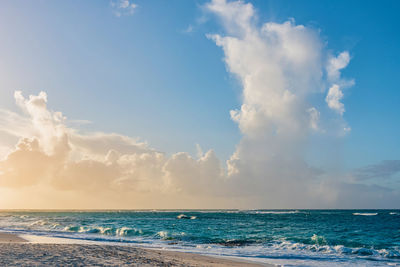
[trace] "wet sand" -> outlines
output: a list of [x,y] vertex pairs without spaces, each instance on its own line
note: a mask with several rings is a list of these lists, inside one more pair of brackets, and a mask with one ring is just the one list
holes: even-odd
[[242,266],[273,266],[275,265],[260,264],[244,261],[238,261],[229,259],[206,256],[197,254],[162,250],[145,249],[131,246],[123,246],[100,244],[57,244],[31,243],[24,239],[16,235],[5,233],[0,233],[0,266],[105,266],[197,266],[195,267],[206,266],[224,267],[231,266],[235,267]]
[[0,233],[0,243],[15,243],[26,242],[28,241],[22,238],[17,235],[8,233]]

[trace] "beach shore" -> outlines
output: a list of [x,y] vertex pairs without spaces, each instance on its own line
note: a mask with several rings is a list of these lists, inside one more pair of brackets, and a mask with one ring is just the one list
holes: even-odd
[[74,266],[128,266],[216,266],[221,267],[230,266],[273,266],[275,265],[262,264],[216,257],[205,256],[197,254],[162,250],[147,249],[130,246],[124,246],[101,244],[75,244],[35,243],[29,242],[17,235],[6,233],[0,233],[0,266],[61,266],[65,265]]

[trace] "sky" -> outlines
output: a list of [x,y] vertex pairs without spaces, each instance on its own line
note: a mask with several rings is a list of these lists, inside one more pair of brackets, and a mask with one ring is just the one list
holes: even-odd
[[0,10],[0,208],[69,208],[95,209],[179,208],[399,208],[400,198],[400,129],[399,52],[400,42],[398,14],[400,7],[399,1],[229,1],[221,0],[199,1],[146,1],[136,0],[88,1],[16,1],[2,1]]

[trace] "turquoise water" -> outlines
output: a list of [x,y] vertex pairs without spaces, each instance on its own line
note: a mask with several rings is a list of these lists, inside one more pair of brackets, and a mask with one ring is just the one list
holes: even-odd
[[400,210],[250,210],[246,211],[232,210],[223,210],[219,211],[121,211],[99,212],[0,212],[0,231],[90,240],[121,244],[131,244],[148,247],[155,247],[206,254],[240,257],[264,262],[284,264],[288,266],[400,266]]

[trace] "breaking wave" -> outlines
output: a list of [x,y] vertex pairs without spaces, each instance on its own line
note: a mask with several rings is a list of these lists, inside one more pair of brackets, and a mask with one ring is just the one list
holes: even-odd
[[274,250],[294,251],[315,252],[326,254],[353,255],[352,256],[366,257],[380,259],[378,258],[400,259],[400,248],[386,249],[377,249],[361,247],[356,247],[352,248],[341,245],[327,245],[309,244],[299,243],[287,241],[281,241],[283,242],[278,242],[270,246]]
[[86,233],[91,234],[111,235],[114,236],[135,236],[142,235],[143,231],[140,229],[125,227],[118,228],[108,227],[89,227],[72,225],[64,228],[63,231],[70,232]]

